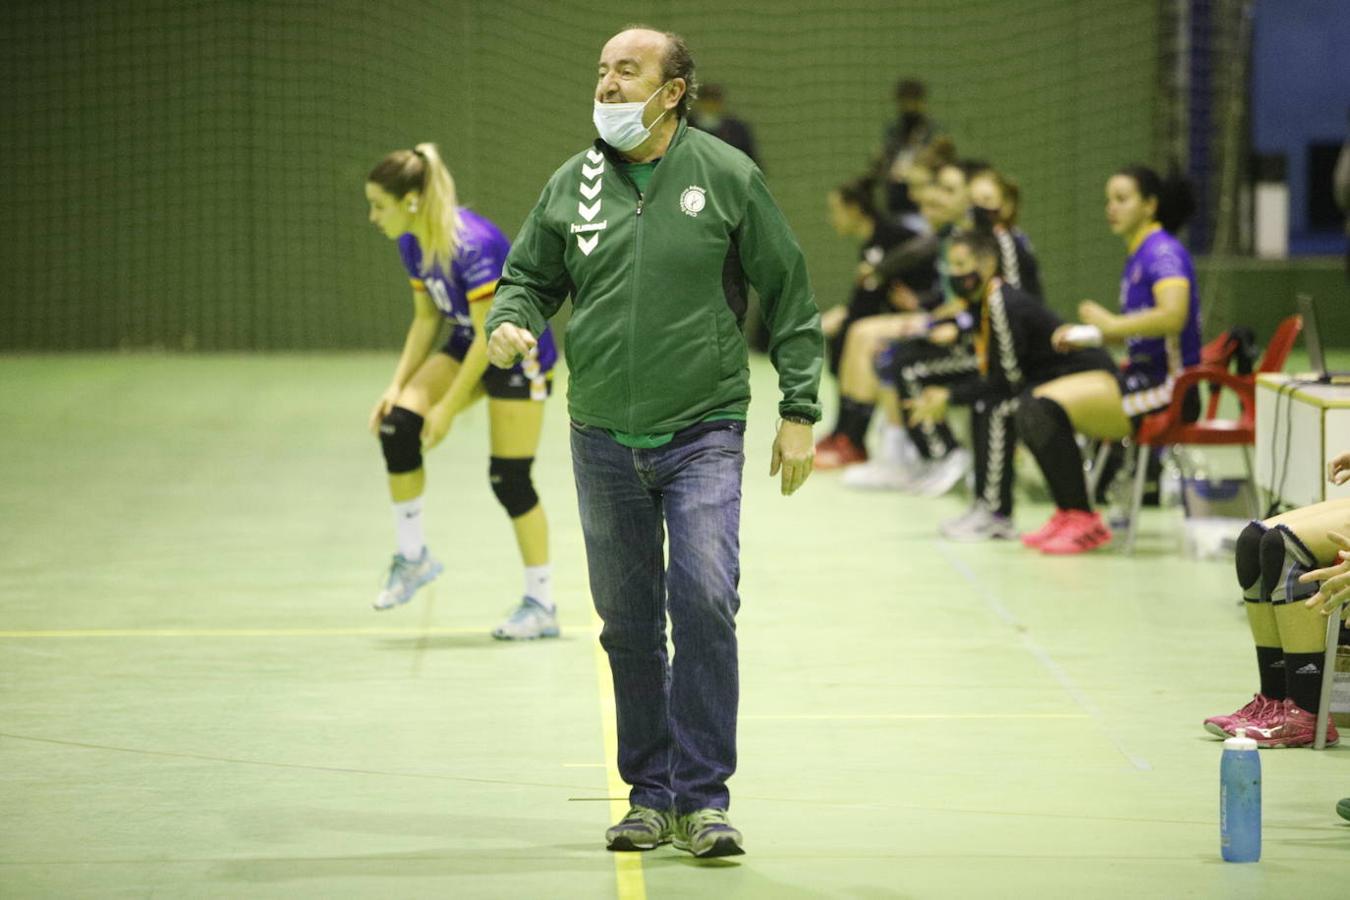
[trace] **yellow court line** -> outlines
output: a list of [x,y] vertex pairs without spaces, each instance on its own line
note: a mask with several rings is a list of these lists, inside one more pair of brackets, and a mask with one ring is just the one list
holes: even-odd
[[1049,713],[996,713],[992,714],[795,714],[773,715],[740,715],[741,720],[811,720],[834,721],[869,720],[959,720],[1020,719],[1033,720],[1056,719],[1084,719],[1090,717],[1084,713],[1069,713],[1065,714]]
[[0,639],[55,638],[166,638],[189,637],[318,637],[385,636],[407,637],[486,634],[491,630],[487,627],[473,628],[435,626],[431,627],[360,627],[338,628],[189,628],[21,630],[0,630]]
[[[594,649],[603,736],[603,746],[606,759],[605,765],[611,810],[611,820],[618,823],[628,811],[628,788],[617,771],[617,725],[613,683],[608,659],[597,639]],[[645,900],[646,894],[641,854],[637,852],[616,852],[611,854],[614,860],[618,900]],[[601,624],[597,615],[594,620],[597,629]]]

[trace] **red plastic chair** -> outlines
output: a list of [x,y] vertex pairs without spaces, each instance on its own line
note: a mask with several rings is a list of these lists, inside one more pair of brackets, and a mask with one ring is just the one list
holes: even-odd
[[[1257,494],[1250,449],[1255,445],[1255,392],[1256,374],[1282,370],[1303,325],[1301,315],[1292,315],[1281,321],[1254,374],[1245,376],[1234,374],[1215,366],[1202,364],[1183,370],[1175,382],[1169,406],[1146,417],[1134,438],[1138,448],[1131,513],[1124,548],[1125,553],[1132,552],[1143,495],[1148,456],[1152,449],[1178,445],[1241,446],[1248,479],[1255,498]],[[1189,391],[1200,384],[1208,384],[1212,393],[1206,417],[1194,422],[1185,422],[1183,414],[1184,401]],[[1237,419],[1219,419],[1216,415],[1219,391],[1226,388],[1233,392],[1241,405]]]

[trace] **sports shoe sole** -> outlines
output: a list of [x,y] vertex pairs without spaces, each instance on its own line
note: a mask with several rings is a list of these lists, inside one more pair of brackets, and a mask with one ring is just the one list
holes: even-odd
[[[1312,747],[1316,741],[1313,737],[1308,737],[1306,740],[1301,738],[1290,741],[1281,741],[1270,743],[1261,743],[1261,739],[1257,738],[1258,749],[1262,750],[1271,749],[1295,749],[1308,747]],[[1328,736],[1325,746],[1329,747],[1334,746],[1339,743],[1339,737]]]
[[544,630],[538,634],[532,635],[516,636],[504,634],[500,634],[495,631],[491,635],[494,639],[504,641],[529,641],[560,637],[560,629],[554,628]]
[[712,846],[701,852],[695,852],[687,842],[677,840],[673,841],[673,846],[677,849],[690,853],[697,858],[714,858],[740,855],[744,855],[745,851],[732,836],[723,836],[716,839]]
[[663,838],[651,843],[638,843],[625,836],[621,836],[608,843],[606,849],[615,852],[639,852],[652,850],[663,844],[671,842],[669,838]]
[[1205,730],[1211,734],[1221,738],[1226,738],[1231,736],[1221,727],[1215,723],[1209,722],[1205,722],[1204,725]]
[[1091,552],[1107,546],[1111,543],[1113,536],[1109,533],[1099,535],[1093,535],[1089,541],[1075,543],[1072,547],[1050,541],[1037,547],[1042,554],[1051,556],[1066,555],[1073,555]]

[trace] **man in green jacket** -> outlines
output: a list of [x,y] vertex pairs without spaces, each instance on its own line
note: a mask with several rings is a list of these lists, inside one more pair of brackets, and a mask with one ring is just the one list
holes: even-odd
[[[824,341],[801,250],[750,158],[685,122],[695,73],[687,47],[679,36],[637,27],[614,36],[601,51],[593,117],[601,139],[565,163],[550,179],[512,246],[486,326],[491,363],[506,368],[531,349],[547,322],[570,294],[574,308],[566,333],[572,454],[592,592],[615,685],[619,773],[631,785],[629,813],[605,835],[609,850],[648,850],[668,841],[701,857],[740,854],[743,836],[727,821],[727,781],[735,769],[738,668],[734,617],[739,605],[739,528],[745,420],[750,396],[747,346],[742,332],[747,280],[759,292],[771,332],[770,357],[779,375],[781,424],[773,446],[770,476],[780,473],[784,496],[798,489],[813,468],[812,425],[821,417],[817,396]],[[668,612],[676,651],[672,667],[665,651]]]

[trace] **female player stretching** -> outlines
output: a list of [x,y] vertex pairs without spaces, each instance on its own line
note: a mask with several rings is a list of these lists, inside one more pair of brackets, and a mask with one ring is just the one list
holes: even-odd
[[[491,454],[489,470],[491,488],[511,519],[525,568],[524,598],[512,615],[491,633],[501,640],[559,636],[551,594],[547,520],[531,482],[531,468],[539,439],[545,399],[551,391],[551,371],[557,356],[551,333],[545,332],[532,354],[510,371],[488,367],[483,327],[510,243],[491,221],[457,205],[454,183],[434,144],[422,143],[413,150],[394,150],[373,168],[365,186],[370,221],[396,242],[412,283],[414,314],[393,378],[374,408],[369,423],[381,440],[393,503],[397,545],[385,586],[373,605],[380,611],[408,602],[419,587],[435,578],[444,568],[425,547],[421,505],[425,481],[422,454],[446,436],[457,413],[486,393],[488,400]],[[450,338],[438,353],[433,351],[443,317],[451,322]]]

